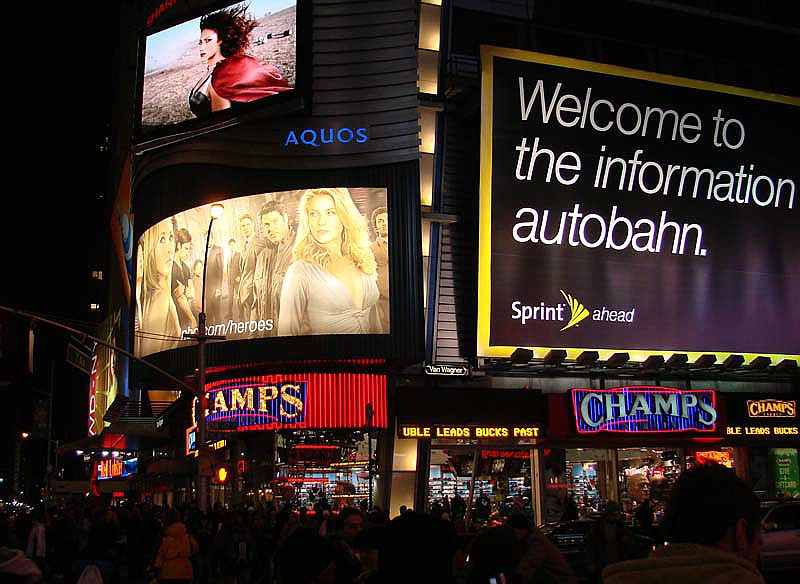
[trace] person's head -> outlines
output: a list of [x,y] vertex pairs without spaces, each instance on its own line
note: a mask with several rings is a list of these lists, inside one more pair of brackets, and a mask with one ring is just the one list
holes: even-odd
[[176,233],[176,240],[175,249],[177,257],[185,264],[190,256],[192,249],[192,237],[189,231],[185,228],[179,228]]
[[196,260],[193,267],[193,274],[198,277],[202,277],[203,273],[203,264],[202,260]]
[[359,532],[363,530],[364,526],[364,521],[362,512],[358,509],[351,507],[346,507],[342,509],[337,518],[337,530],[343,539],[352,543]]
[[340,255],[350,258],[358,269],[369,275],[375,274],[375,259],[370,247],[366,221],[353,202],[346,188],[307,189],[301,198],[299,209],[299,221],[297,238],[293,252],[293,258],[313,262],[325,267],[331,255]]
[[152,289],[168,286],[168,276],[171,272],[175,249],[175,237],[171,220],[167,219],[161,221],[146,231],[142,237],[142,250],[144,255],[143,270],[143,277],[145,288]]
[[755,562],[760,551],[761,541],[759,502],[751,487],[736,475],[734,471],[716,463],[709,463],[696,466],[683,472],[675,483],[668,501],[662,526],[667,540],[676,543],[691,543],[717,547]]
[[247,13],[248,5],[240,5],[232,8],[220,10],[202,17],[199,24],[200,30],[199,48],[201,60],[211,66],[223,59],[244,52],[249,45],[249,34],[257,25],[257,21],[249,17]]
[[245,214],[240,217],[240,229],[242,236],[246,239],[253,235],[254,231],[254,224],[252,216],[248,214]]
[[259,218],[264,234],[271,243],[277,244],[284,240],[289,232],[290,226],[286,210],[284,205],[277,201],[270,201],[263,205],[259,213]]
[[508,516],[504,522],[504,525],[511,529],[516,537],[517,541],[522,542],[528,538],[532,532],[533,526],[530,520],[523,513],[513,513]]
[[484,584],[500,574],[505,574],[508,578],[514,573],[517,561],[517,557],[520,546],[514,529],[507,525],[500,525],[483,529],[476,535],[469,548],[469,560],[471,567],[470,571],[469,584]]
[[236,250],[236,243],[235,239],[229,239],[228,246],[229,244],[229,249],[233,252],[237,251]]
[[333,551],[328,541],[312,529],[300,527],[287,537],[279,552],[280,580],[283,584],[322,584],[335,582],[336,570]]
[[388,217],[387,208],[382,206],[377,208],[373,211],[371,216],[373,225],[378,236],[385,238],[388,236]]
[[608,501],[605,508],[604,516],[607,521],[615,523],[621,521],[622,517],[621,510],[619,503],[615,501]]

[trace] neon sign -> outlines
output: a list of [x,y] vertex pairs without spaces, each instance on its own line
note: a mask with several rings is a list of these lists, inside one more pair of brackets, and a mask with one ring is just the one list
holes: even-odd
[[240,426],[261,425],[276,423],[283,425],[292,425],[304,421],[306,406],[306,383],[286,381],[272,384],[246,385],[234,385],[213,392],[209,397],[211,402],[209,407],[210,411],[207,420],[211,422],[235,419]]
[[97,472],[97,480],[103,480],[117,478],[125,478],[136,473],[138,468],[138,459],[134,458],[129,460],[107,459],[99,461],[96,466]]
[[796,417],[796,401],[792,400],[764,399],[759,400],[747,400],[747,409],[749,417]]
[[620,387],[606,390],[584,389],[575,388],[571,390],[576,426],[579,433],[615,432],[639,432],[658,433],[691,431],[704,432],[714,432],[716,428],[717,413],[715,392],[711,390],[684,390],[654,386],[638,386],[634,387]]
[[216,381],[206,385],[204,408],[206,421],[219,432],[226,432],[307,428],[360,428],[366,424],[365,412],[369,404],[373,409],[372,425],[376,428],[387,427],[386,394],[386,375],[359,373],[296,373],[291,375],[262,375]]

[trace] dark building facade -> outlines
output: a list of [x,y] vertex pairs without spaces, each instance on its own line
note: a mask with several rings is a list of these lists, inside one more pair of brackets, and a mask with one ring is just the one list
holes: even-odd
[[[798,83],[787,64],[799,32],[784,15],[750,3],[737,8],[633,1],[604,5],[552,2],[302,2],[259,14],[249,52],[284,64],[287,42],[295,42],[293,66],[282,71],[292,88],[200,119],[189,110],[188,94],[206,71],[197,62],[198,17],[226,7],[220,2],[142,3],[124,17],[139,24],[129,34],[122,85],[138,88],[122,97],[119,195],[115,213],[130,220],[129,263],[119,262],[131,351],[185,382],[183,388],[141,363],[129,364],[128,396],[182,390],[184,396],[157,416],[165,438],[149,469],[140,463],[140,494],[161,492],[165,501],[192,498],[198,463],[184,448],[198,419],[190,415],[199,357],[195,341],[180,339],[196,327],[204,288],[208,324],[226,340],[207,344],[204,396],[213,465],[204,469],[214,500],[293,499],[308,504],[323,494],[340,503],[372,499],[395,515],[401,506],[428,508],[460,497],[473,516],[522,506],[539,522],[558,520],[571,500],[583,513],[599,512],[613,499],[631,513],[647,495],[662,503],[679,471],[701,459],[721,460],[752,481],[765,498],[797,490],[796,414],[798,341],[796,308],[786,308],[785,316],[721,318],[713,306],[739,298],[724,291],[755,285],[713,255],[728,240],[748,274],[763,270],[775,312],[792,305],[784,287],[797,272],[788,255],[796,225],[794,198],[796,147],[785,139],[797,125]],[[366,229],[368,286],[381,287],[381,254],[387,255],[388,311],[351,284],[364,326],[338,329],[306,300],[320,287],[330,302],[338,284],[289,286],[278,258],[309,262],[295,242],[313,231],[310,209],[317,199],[337,203],[343,191]],[[726,151],[737,151],[740,137],[755,169],[741,168],[754,219],[726,210],[710,224],[682,199],[654,211],[646,195],[666,167],[726,170],[735,159],[693,146],[710,139],[716,111],[728,127]],[[192,21],[192,42],[152,60],[161,39]],[[179,270],[154,267],[159,236],[173,237],[172,249],[158,260]],[[285,218],[293,244],[274,235],[270,212]],[[642,121],[657,109],[661,116],[660,142]],[[714,265],[707,267],[694,224],[702,228]],[[234,470],[235,480],[222,483],[212,475],[220,465]],[[721,209],[725,194],[718,189],[707,200]],[[213,203],[225,206],[223,217],[209,221]],[[645,293],[662,308],[646,312]],[[769,331],[757,344],[749,330]],[[376,223],[384,211],[389,236]]]

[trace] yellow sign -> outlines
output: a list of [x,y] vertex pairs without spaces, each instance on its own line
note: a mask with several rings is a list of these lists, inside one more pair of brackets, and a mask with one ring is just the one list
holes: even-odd
[[749,417],[795,417],[797,409],[796,406],[796,401],[792,400],[764,399],[759,400],[747,400],[747,409]]
[[726,435],[733,436],[796,436],[800,434],[797,426],[772,427],[766,426],[730,426],[726,428]]
[[413,439],[429,439],[433,438],[442,439],[454,438],[459,439],[523,439],[540,437],[540,428],[535,426],[509,426],[503,425],[499,426],[447,425],[404,425],[399,426],[398,433],[400,438]]

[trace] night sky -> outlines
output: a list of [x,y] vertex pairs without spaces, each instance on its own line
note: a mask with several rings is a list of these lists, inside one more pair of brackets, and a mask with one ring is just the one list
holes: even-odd
[[[99,261],[105,261],[108,232],[105,208],[109,193],[108,155],[99,149],[108,133],[115,19],[108,3],[97,0],[80,5],[81,13],[68,12],[66,7],[47,7],[47,14],[25,15],[27,40],[12,44],[20,50],[6,60],[5,85],[17,88],[8,93],[4,159],[6,208],[0,221],[1,270],[0,305],[36,313],[94,333],[91,313],[87,309],[93,284],[89,275]],[[33,422],[32,404],[47,397],[51,384],[49,362],[53,361],[54,413],[51,439],[60,443],[84,435],[88,377],[64,362],[67,335],[52,327],[37,328],[37,358],[33,375],[27,372],[27,321],[0,312],[0,398],[0,441],[7,446],[0,450],[0,475],[10,484],[15,442],[21,430],[27,430]],[[24,443],[32,467],[43,466],[46,437]],[[30,472],[39,475],[38,467]]]

